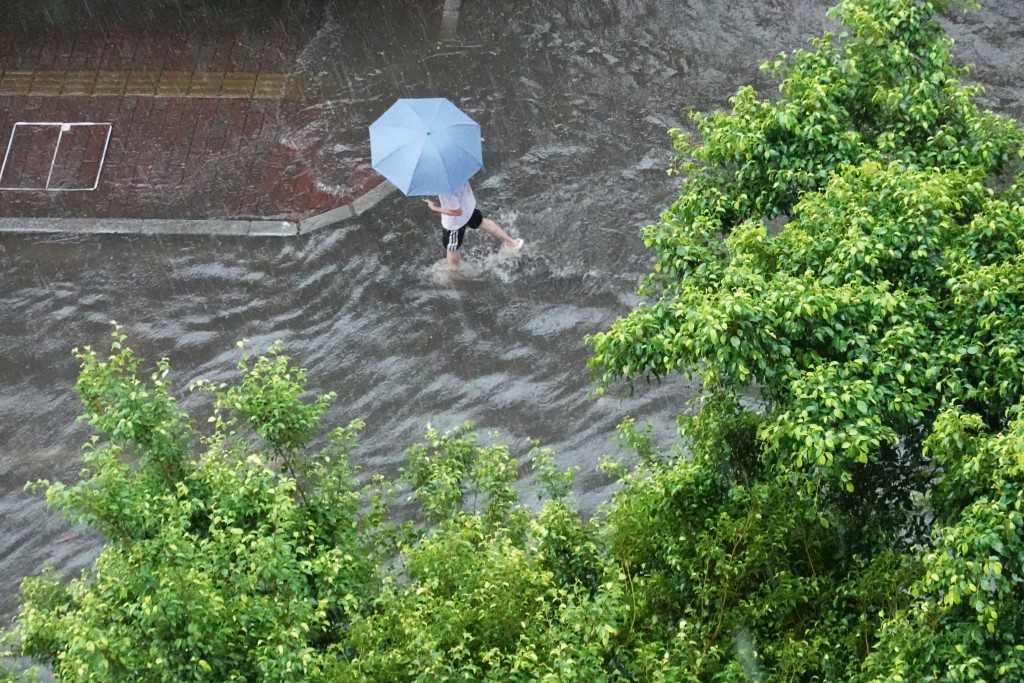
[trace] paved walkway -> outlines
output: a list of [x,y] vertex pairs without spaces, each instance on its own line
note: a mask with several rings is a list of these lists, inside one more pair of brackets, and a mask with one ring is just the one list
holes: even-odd
[[[244,23],[229,14],[201,23],[193,17],[174,23],[114,14],[103,23],[41,25],[26,12],[23,26],[0,21],[0,220],[0,231],[153,232],[139,221],[155,220],[170,232],[226,232],[236,234],[288,234],[323,226],[355,211],[343,209],[381,183],[362,150],[352,150],[342,166],[346,177],[321,178],[322,172],[309,163],[309,151],[287,144],[303,102],[303,82],[295,65],[305,42],[317,27],[320,3],[310,0],[297,11],[281,12],[281,18],[262,12],[246,12]],[[116,0],[106,9],[124,12]],[[366,198],[380,196],[386,185]]]

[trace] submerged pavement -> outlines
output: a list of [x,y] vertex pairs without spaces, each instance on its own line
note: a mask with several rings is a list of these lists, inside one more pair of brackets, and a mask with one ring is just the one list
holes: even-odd
[[309,162],[323,153],[291,143],[296,125],[305,125],[306,85],[298,64],[303,49],[322,22],[324,2],[292,2],[287,10],[255,4],[229,10],[215,7],[184,8],[171,1],[141,8],[118,0],[94,3],[75,12],[17,0],[0,9],[0,205],[0,233],[48,233],[195,234],[285,236],[311,232],[358,215],[394,189],[369,168],[368,146],[336,152],[345,157],[327,168]]

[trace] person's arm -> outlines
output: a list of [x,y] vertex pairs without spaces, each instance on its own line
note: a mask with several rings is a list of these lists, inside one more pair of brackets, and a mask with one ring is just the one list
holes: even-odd
[[461,208],[451,209],[446,209],[438,205],[430,199],[425,199],[424,201],[432,211],[442,214],[452,216],[459,216],[463,214]]

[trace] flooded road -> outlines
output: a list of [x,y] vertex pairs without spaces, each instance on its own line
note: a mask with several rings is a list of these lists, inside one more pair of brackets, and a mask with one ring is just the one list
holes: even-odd
[[[694,395],[691,387],[678,379],[629,394],[622,386],[599,400],[591,395],[583,336],[603,329],[637,302],[633,293],[650,262],[637,233],[679,194],[678,181],[664,174],[672,156],[665,129],[686,124],[685,111],[723,108],[738,86],[750,82],[770,92],[758,64],[831,26],[824,14],[830,2],[811,0],[560,0],[508,2],[463,1],[454,34],[441,32],[441,2],[365,0],[324,5],[298,61],[299,94],[282,105],[298,124],[286,143],[308,154],[324,185],[369,157],[365,127],[397,97],[448,96],[482,124],[485,166],[473,183],[484,212],[528,243],[521,260],[496,259],[497,243],[472,233],[464,256],[479,267],[476,278],[446,283],[437,278],[437,220],[419,200],[393,195],[352,223],[292,240],[189,237],[3,237],[0,250],[0,623],[13,617],[17,584],[48,560],[68,572],[88,564],[99,548],[94,538],[45,511],[42,499],[21,489],[29,479],[74,479],[86,431],[76,422],[74,346],[106,347],[112,319],[123,323],[135,350],[148,359],[169,356],[184,409],[199,405],[184,389],[194,379],[227,380],[233,376],[241,338],[257,353],[276,340],[310,373],[312,389],[339,393],[326,425],[361,417],[367,425],[359,458],[365,471],[395,474],[405,448],[431,424],[443,430],[473,419],[484,439],[493,430],[523,456],[532,437],[555,450],[560,464],[580,466],[577,488],[581,504],[593,509],[610,491],[595,467],[600,456],[617,452],[610,436],[626,414],[650,421],[665,442],[674,434],[674,418]],[[1024,117],[1024,6],[1017,0],[993,0],[979,13],[950,22],[963,61],[977,64],[972,77],[987,86],[986,105],[1008,115]]]

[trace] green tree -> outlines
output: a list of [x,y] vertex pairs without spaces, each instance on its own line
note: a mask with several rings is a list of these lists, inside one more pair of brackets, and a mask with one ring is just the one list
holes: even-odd
[[[615,566],[604,562],[597,524],[585,522],[567,499],[572,473],[556,470],[551,452],[535,449],[532,459],[541,506],[536,511],[522,504],[513,486],[517,477],[516,464],[505,446],[480,447],[468,426],[447,435],[429,431],[424,443],[410,449],[406,479],[411,485],[413,499],[421,502],[427,526],[420,528],[400,546],[403,573],[388,578],[374,602],[374,609],[352,624],[349,641],[337,649],[339,655],[325,678],[334,681],[581,681],[629,680],[618,673],[617,635],[628,628],[631,609]],[[475,499],[471,505],[463,496],[469,494]]]
[[[332,432],[323,450],[306,452],[314,428],[333,395],[302,401],[306,376],[275,348],[251,364],[247,355],[239,365],[244,377],[237,387],[198,385],[213,396],[212,431],[203,436],[171,397],[166,359],[145,379],[122,331],[116,329],[110,357],[102,358],[90,348],[75,352],[82,364],[77,390],[86,409],[81,419],[98,432],[84,450],[82,478],[74,485],[42,481],[32,487],[44,490],[49,504],[75,522],[88,524],[103,535],[106,544],[90,571],[64,585],[52,571],[24,580],[22,608],[13,636],[21,653],[49,666],[58,681],[303,680],[321,670],[324,649],[357,611],[376,580],[376,551],[368,534],[378,515],[364,510],[373,492],[360,490],[347,460],[361,425],[357,422]],[[282,459],[299,476],[285,476],[272,464]]]
[[[275,346],[259,358],[242,357],[237,384],[194,384],[213,399],[206,430],[177,408],[164,359],[147,378],[119,327],[107,358],[88,348],[74,353],[82,363],[77,389],[86,409],[81,419],[98,432],[86,446],[81,479],[72,485],[40,480],[31,487],[45,491],[50,506],[100,532],[106,544],[90,570],[66,583],[52,570],[24,580],[20,615],[6,639],[10,653],[33,659],[62,681],[273,681],[534,680],[543,672],[559,672],[560,680],[594,679],[613,655],[612,639],[629,613],[612,567],[603,562],[595,524],[585,521],[569,501],[572,473],[557,470],[551,452],[535,447],[532,458],[539,506],[535,509],[519,500],[517,463],[505,445],[479,446],[470,423],[444,436],[432,430],[407,452],[408,467],[394,486],[376,476],[364,487],[348,463],[362,423],[331,431],[323,449],[309,449],[333,394],[304,400],[307,375]],[[399,485],[421,506],[420,523],[392,524],[387,512]]]
[[909,0],[845,0],[834,11],[847,30],[815,41],[814,48],[765,65],[782,78],[777,101],[759,100],[750,87],[739,90],[731,111],[695,117],[700,142],[673,131],[685,192],[643,236],[656,261],[640,290],[649,300],[590,340],[600,384],[677,372],[699,379],[706,394],[697,417],[681,422],[692,456],[650,462],[630,477],[610,520],[623,564],[644,575],[644,600],[653,604],[647,648],[653,663],[669,652],[673,680],[745,680],[762,672],[771,680],[895,681],[900,680],[1017,681],[1024,664],[1020,514],[1021,404],[1024,386],[1024,225],[1021,176],[1011,179],[1024,138],[1015,122],[976,107],[977,88],[964,87],[936,14],[950,4]]

